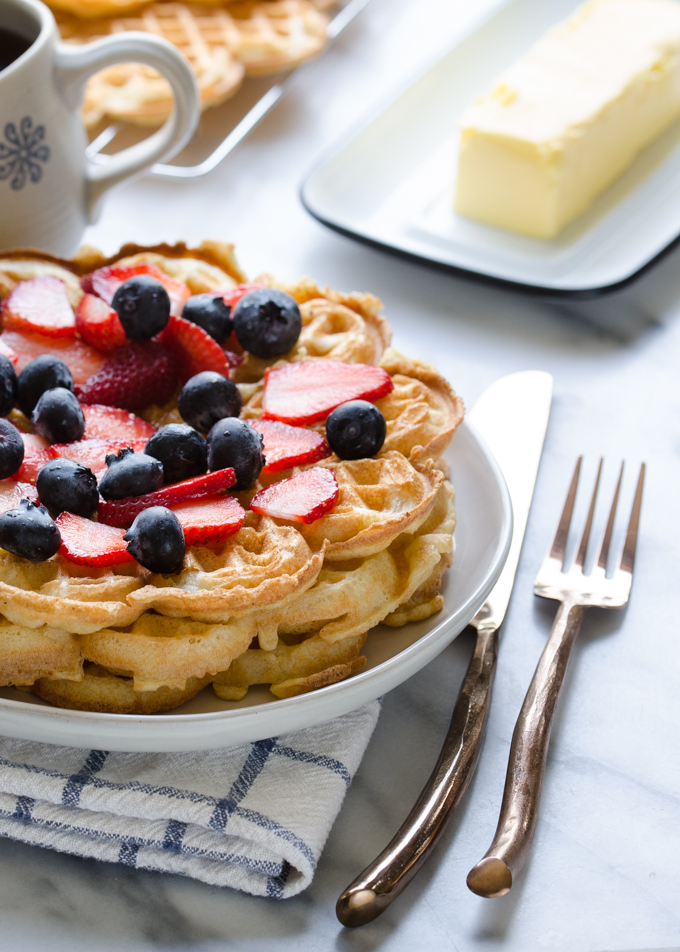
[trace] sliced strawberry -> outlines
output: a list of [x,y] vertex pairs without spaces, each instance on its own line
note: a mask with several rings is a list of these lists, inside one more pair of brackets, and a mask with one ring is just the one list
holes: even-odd
[[349,364],[333,360],[320,359],[309,361],[290,363],[266,370],[262,402],[263,418],[279,420],[291,424],[309,424],[325,419],[331,411],[341,404],[351,400],[360,399],[373,401],[388,394],[394,386],[390,377],[383,369],[376,366],[363,364]]
[[[266,287],[266,285],[257,283],[245,283],[221,293],[225,304],[233,309],[243,296],[251,291]],[[224,346],[230,366],[231,367],[239,366],[243,359],[243,349],[233,330]]]
[[28,363],[42,354],[49,353],[64,361],[70,369],[76,384],[82,384],[99,370],[106,360],[105,356],[91,346],[76,338],[52,338],[40,335],[28,334],[5,330],[0,336],[0,342],[18,356],[17,372],[21,372]]
[[172,351],[177,361],[182,382],[200,372],[208,370],[216,372],[229,377],[229,363],[225,352],[209,334],[196,324],[176,316],[171,316],[168,324],[158,336],[159,340]]
[[255,512],[280,519],[308,524],[314,522],[333,508],[337,501],[339,493],[339,489],[333,470],[317,467],[300,473],[276,483],[258,492],[251,501],[250,508]]
[[85,430],[83,439],[126,440],[130,441],[147,440],[154,434],[155,428],[144,420],[128,411],[114,407],[96,404],[82,406],[85,419]]
[[101,501],[98,510],[98,518],[101,523],[119,527],[129,527],[137,515],[142,511],[153,506],[173,507],[181,503],[198,499],[226,490],[235,484],[236,478],[233,468],[230,467],[163,487],[157,491],[140,496],[111,501]]
[[24,458],[21,468],[10,478],[20,482],[34,484],[41,468],[53,457],[49,444],[37,434],[21,433],[24,444]]
[[233,309],[245,294],[258,289],[266,287],[266,285],[259,283],[243,283],[234,288],[219,292],[222,296],[224,303],[228,306]]
[[70,459],[88,468],[97,476],[106,469],[106,456],[111,453],[116,454],[125,447],[130,447],[136,452],[143,452],[146,445],[147,439],[133,441],[125,440],[86,439],[68,444],[53,444],[49,450],[52,458],[60,457]]
[[[232,310],[245,294],[258,289],[266,287],[266,285],[258,283],[245,283],[221,293],[225,304]],[[243,359],[243,349],[234,332],[232,332],[224,345],[224,347],[230,367],[235,367],[239,366]]]
[[85,383],[75,388],[82,404],[101,404],[131,410],[141,409],[152,404],[163,404],[173,395],[179,382],[176,361],[170,350],[157,340],[128,343],[117,349],[93,376],[89,377]]
[[263,436],[264,442],[263,450],[266,462],[262,472],[271,473],[295,466],[312,463],[331,455],[331,450],[325,438],[319,433],[313,430],[293,426],[273,420],[248,420],[247,422]]
[[60,279],[49,274],[21,281],[2,302],[2,324],[5,329],[31,333],[38,333],[48,337],[75,337],[75,316],[68,297],[66,284]]
[[24,443],[25,455],[31,455],[48,448],[50,444],[38,434],[22,432],[22,439]]
[[34,486],[28,483],[15,481],[12,479],[0,480],[0,513],[5,512],[16,507],[22,499],[26,498],[35,503],[39,502],[37,491]]
[[16,369],[19,359],[18,354],[6,343],[4,339],[0,335],[0,355],[4,356],[9,359]]
[[127,550],[127,543],[123,538],[126,531],[101,524],[68,512],[63,512],[55,520],[61,534],[61,544],[59,552],[68,561],[82,565],[102,567],[133,561],[133,557]]
[[232,497],[219,495],[212,495],[198,501],[187,502],[171,507],[184,529],[186,546],[210,543],[219,543],[239,530],[244,522],[246,513],[237,500]]
[[[225,352],[229,359],[240,358],[239,363],[243,361],[243,350],[233,330],[224,345]],[[230,366],[236,366],[236,364],[230,364]]]
[[111,353],[124,344],[127,339],[117,313],[102,299],[92,294],[85,294],[76,309],[75,316],[76,329],[83,340],[103,353]]
[[224,351],[227,361],[229,368],[235,368],[239,366],[243,361],[243,355],[234,351],[225,348]]
[[135,265],[122,267],[117,265],[101,268],[81,279],[81,287],[85,290],[96,294],[110,305],[114,295],[119,286],[130,278],[142,274],[152,277],[159,281],[166,289],[170,298],[172,314],[181,314],[185,302],[191,295],[191,291],[185,283],[171,277],[152,264],[139,263]]

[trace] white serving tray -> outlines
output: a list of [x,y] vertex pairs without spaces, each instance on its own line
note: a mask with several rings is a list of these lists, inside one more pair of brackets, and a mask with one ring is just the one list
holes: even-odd
[[676,243],[680,235],[680,122],[639,155],[631,167],[582,215],[553,240],[532,239],[466,219],[453,211],[452,202],[458,139],[457,120],[467,105],[552,25],[569,15],[580,0],[510,0],[458,43],[437,62],[335,148],[314,169],[302,186],[301,197],[306,209],[321,222],[346,235],[381,249],[460,273],[559,295],[586,296],[617,289],[638,276]]
[[55,708],[36,697],[10,688],[0,688],[0,733],[5,736],[71,746],[108,750],[161,752],[209,749],[258,740],[321,723],[357,708],[392,689],[424,667],[459,634],[482,605],[505,564],[512,531],[512,508],[504,480],[489,450],[470,424],[462,423],[446,453],[457,498],[454,565],[445,574],[442,589],[444,609],[424,622],[411,623],[396,629],[380,625],[371,632],[362,652],[369,659],[365,669],[347,680],[304,695],[278,701],[265,686],[252,688],[241,702],[220,701],[209,686],[183,706],[163,714],[147,715],[100,714]]

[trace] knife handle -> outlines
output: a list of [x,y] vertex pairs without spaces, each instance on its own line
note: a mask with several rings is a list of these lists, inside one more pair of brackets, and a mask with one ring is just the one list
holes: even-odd
[[496,630],[478,630],[474,652],[457,698],[449,728],[437,764],[407,818],[395,836],[381,853],[351,884],[340,896],[336,905],[336,915],[343,925],[353,927],[364,925],[379,916],[403,890],[416,874],[443,832],[453,810],[462,797],[474,772],[483,742],[495,670],[498,640]]
[[513,734],[500,815],[493,841],[486,854],[468,874],[467,884],[471,891],[485,898],[497,898],[508,893],[516,876],[524,865],[534,836],[553,718],[570,655],[582,622],[585,607],[564,601],[559,607],[550,636],[539,661],[519,715]]

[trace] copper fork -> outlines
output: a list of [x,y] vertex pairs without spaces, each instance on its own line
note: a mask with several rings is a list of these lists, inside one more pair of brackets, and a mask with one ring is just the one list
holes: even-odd
[[537,576],[534,587],[535,595],[561,602],[550,636],[537,667],[514,730],[499,821],[492,844],[483,858],[468,874],[467,885],[476,894],[489,898],[503,896],[511,889],[514,880],[526,861],[535,831],[553,718],[570,655],[587,607],[620,608],[627,603],[631,588],[646,464],[641,467],[621,557],[611,577],[607,579],[607,569],[623,473],[622,465],[606,527],[593,571],[587,576],[584,569],[602,469],[601,459],[586,521],[575,558],[570,566],[565,565],[565,555],[582,462],[579,457],[554,538]]

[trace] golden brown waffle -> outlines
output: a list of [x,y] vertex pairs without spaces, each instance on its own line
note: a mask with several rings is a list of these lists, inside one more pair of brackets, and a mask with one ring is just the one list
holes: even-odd
[[[68,43],[83,43],[98,38],[131,30],[140,30],[166,39],[174,44],[190,61],[198,85],[202,109],[222,103],[238,89],[244,76],[244,67],[231,52],[237,38],[233,18],[223,10],[169,2],[151,4],[135,14],[98,20],[83,20],[62,15],[57,18],[62,38]],[[138,63],[122,63],[102,70],[88,81],[82,110],[83,119],[87,127],[95,126],[106,117],[151,126],[160,125],[169,116],[174,104],[169,83],[155,70]]]
[[94,712],[124,714],[150,714],[174,708],[191,699],[210,682],[210,677],[189,680],[182,689],[163,687],[147,692],[134,691],[132,679],[112,673],[97,665],[86,663],[83,679],[79,682],[57,679],[40,678],[32,687],[31,691],[56,706]]
[[0,684],[30,685],[39,677],[50,677],[74,680],[80,680],[82,676],[83,661],[77,637],[62,629],[46,625],[36,629],[16,625],[0,617]]
[[[382,552],[351,563],[328,563],[322,570],[314,586],[300,596],[287,610],[285,618],[278,626],[283,643],[268,652],[253,646],[238,658],[227,671],[218,675],[213,682],[214,691],[223,699],[240,701],[251,684],[268,683],[276,696],[283,697],[314,688],[297,684],[293,692],[287,682],[297,673],[297,678],[321,675],[331,667],[333,675],[340,675],[337,665],[353,663],[365,638],[365,631],[389,617],[389,624],[398,625],[412,619],[426,618],[441,606],[416,595],[426,588],[433,575],[450,563],[455,516],[453,489],[444,482],[428,519],[416,533],[401,535]],[[410,617],[398,622],[393,613],[402,605],[407,605],[405,611]],[[422,610],[426,603],[431,611]],[[417,605],[421,612],[413,613]]]
[[[101,37],[137,29],[159,36],[174,44],[188,58],[196,77],[203,109],[223,103],[238,89],[245,75],[264,75],[293,67],[322,50],[326,39],[327,19],[307,0],[263,0],[212,6],[165,0],[147,5],[125,16],[119,15],[94,19],[74,8],[56,15],[61,35],[66,42],[80,44]],[[85,124],[92,128],[106,117],[147,126],[158,126],[170,115],[173,102],[169,84],[158,72],[142,64],[124,63],[100,71],[88,81],[82,113]],[[57,0],[79,8],[89,0]]]
[[[173,576],[155,576],[135,563],[104,569],[81,568],[58,557],[35,564],[0,550],[0,609],[7,620],[0,624],[0,643],[6,646],[0,682],[35,686],[36,694],[57,704],[91,710],[145,713],[180,705],[213,679],[220,697],[244,696],[250,683],[271,683],[276,696],[291,696],[349,676],[365,663],[358,653],[368,630],[383,620],[392,626],[427,617],[443,605],[439,592],[442,573],[450,562],[455,515],[452,489],[444,477],[440,458],[463,414],[461,400],[432,368],[389,350],[389,327],[380,313],[380,302],[371,295],[338,294],[305,279],[287,288],[301,305],[304,327],[297,346],[284,360],[332,358],[382,364],[393,377],[395,390],[379,402],[388,422],[388,437],[382,452],[372,459],[341,461],[334,457],[316,464],[334,469],[341,493],[334,509],[310,525],[290,524],[249,512],[243,528],[221,545],[190,547],[181,570]],[[79,295],[78,277],[104,264],[149,262],[187,283],[193,292],[230,288],[245,279],[229,245],[207,242],[195,250],[182,245],[149,248],[127,245],[112,259],[86,248],[71,262],[32,252],[7,253],[0,261],[7,285],[48,271],[64,277],[73,296]],[[243,416],[258,416],[261,381],[239,384],[250,397]],[[178,418],[175,407],[150,408],[147,418],[159,423]],[[238,496],[246,507],[259,484]],[[244,376],[256,374],[252,360]]]

